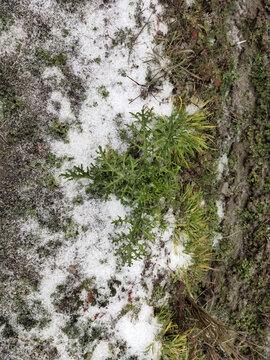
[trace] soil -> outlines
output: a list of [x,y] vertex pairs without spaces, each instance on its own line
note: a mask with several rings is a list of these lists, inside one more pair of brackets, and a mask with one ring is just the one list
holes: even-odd
[[[243,352],[245,358],[264,358],[259,354],[264,352],[267,358],[269,346],[269,298],[268,289],[270,278],[269,272],[270,238],[269,226],[270,194],[266,185],[270,176],[269,167],[269,140],[267,136],[269,129],[269,112],[264,112],[262,117],[257,116],[263,103],[269,107],[269,101],[254,83],[254,71],[261,71],[255,66],[257,54],[264,54],[264,66],[267,75],[259,81],[265,81],[264,91],[269,91],[269,35],[269,7],[262,1],[251,2],[239,1],[234,12],[229,17],[227,24],[229,31],[236,33],[239,41],[246,40],[235,54],[239,79],[230,90],[228,99],[223,102],[223,116],[218,126],[217,138],[220,140],[222,153],[226,153],[229,160],[229,165],[219,184],[218,192],[223,200],[225,208],[225,216],[222,221],[219,230],[224,238],[219,243],[218,255],[220,262],[213,264],[219,272],[212,273],[209,280],[215,283],[209,295],[212,302],[212,306],[219,310],[219,316],[240,330],[245,332],[247,343],[251,340],[261,346],[255,350],[247,346]],[[257,39],[252,42],[249,37],[258,35]],[[257,172],[257,178],[252,177]],[[261,149],[257,146],[260,141]]]
[[[261,1],[199,1],[188,7],[185,2],[171,0],[165,4],[169,15],[174,20],[169,37],[173,45],[168,45],[169,55],[175,67],[180,62],[188,71],[184,72],[171,71],[171,80],[175,86],[174,91],[184,99],[187,93],[195,98],[212,99],[211,105],[213,114],[212,120],[216,127],[215,141],[218,152],[211,156],[210,162],[214,163],[225,154],[228,159],[220,180],[210,186],[210,181],[199,180],[205,191],[210,214],[217,198],[223,201],[224,215],[215,230],[222,236],[215,248],[217,259],[211,266],[216,270],[209,272],[206,282],[198,293],[199,302],[230,327],[242,332],[245,341],[241,356],[248,359],[261,359],[269,357],[269,279],[270,226],[269,215],[270,205],[269,182],[269,102],[270,47],[269,37],[270,9],[269,2]],[[188,56],[175,49],[179,48],[190,52]],[[178,31],[180,41],[173,37],[174,31]]]

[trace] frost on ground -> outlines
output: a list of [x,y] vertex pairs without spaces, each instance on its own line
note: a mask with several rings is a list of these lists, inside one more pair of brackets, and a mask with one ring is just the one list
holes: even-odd
[[[50,152],[60,160],[58,168],[54,170],[56,186],[61,188],[63,199],[54,205],[61,214],[57,220],[63,226],[56,232],[40,222],[34,215],[26,220],[20,220],[21,236],[27,241],[34,239],[30,251],[21,250],[26,262],[33,265],[39,275],[39,282],[34,286],[25,280],[23,298],[21,292],[14,301],[27,303],[28,312],[20,314],[12,313],[12,305],[5,313],[17,335],[16,345],[4,351],[3,359],[30,359],[33,354],[41,359],[141,359],[154,359],[158,355],[144,352],[149,344],[155,343],[160,327],[153,313],[152,300],[159,298],[160,302],[164,301],[164,293],[157,296],[156,292],[164,287],[171,271],[186,264],[189,258],[180,248],[175,252],[173,241],[174,218],[167,214],[171,224],[164,234],[156,230],[156,242],[151,245],[151,257],[133,263],[131,267],[121,265],[121,260],[114,255],[114,246],[111,240],[114,228],[111,222],[119,216],[123,217],[130,211],[113,196],[105,202],[85,194],[84,182],[70,183],[58,176],[73,165],[88,165],[94,159],[98,146],[122,150],[125,145],[120,141],[119,132],[124,124],[131,121],[130,112],[140,111],[143,106],[154,107],[155,113],[168,114],[171,110],[170,96],[172,87],[162,80],[149,90],[147,82],[161,70],[152,66],[151,55],[154,47],[158,50],[154,42],[154,36],[159,31],[166,31],[166,25],[159,21],[159,14],[163,11],[157,1],[82,1],[74,8],[74,2],[26,0],[20,2],[20,10],[25,18],[18,13],[13,24],[0,37],[1,51],[8,56],[20,52],[15,61],[22,62],[34,56],[41,64],[35,80],[48,90],[41,105],[37,94],[32,94],[29,101],[34,108],[36,101],[42,110],[43,121],[50,120],[50,126],[44,128],[43,135],[50,143]],[[36,28],[39,22],[46,25],[47,36],[27,32],[32,21]],[[76,98],[76,83],[84,88],[83,98]],[[45,151],[42,145],[38,145],[38,151]],[[71,77],[72,87],[66,86]],[[26,92],[32,87],[27,83]],[[6,331],[3,325],[1,331]]]

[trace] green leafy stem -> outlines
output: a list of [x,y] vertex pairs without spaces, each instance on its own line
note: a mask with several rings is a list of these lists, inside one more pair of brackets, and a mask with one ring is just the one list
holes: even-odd
[[211,139],[208,130],[211,126],[207,122],[205,114],[198,114],[188,115],[184,107],[174,108],[170,116],[156,116],[151,109],[144,107],[140,112],[132,113],[134,120],[131,125],[126,125],[125,130],[122,134],[123,141],[127,142],[128,146],[126,151],[121,153],[113,149],[98,148],[97,155],[94,162],[85,169],[81,166],[76,166],[62,175],[69,180],[88,179],[87,193],[95,194],[107,200],[112,193],[125,205],[131,207],[131,213],[124,218],[119,218],[113,222],[116,228],[124,225],[128,230],[114,233],[113,242],[118,245],[117,254],[121,255],[124,263],[131,265],[132,261],[143,257],[147,252],[147,242],[155,240],[153,229],[158,226],[162,228],[166,227],[165,216],[169,209],[173,208],[176,218],[181,220],[177,229],[178,233],[184,231],[188,236],[189,246],[202,233],[206,219],[200,206],[201,195],[191,183],[183,180],[183,174],[188,172],[196,163],[198,154],[208,148],[208,144]]

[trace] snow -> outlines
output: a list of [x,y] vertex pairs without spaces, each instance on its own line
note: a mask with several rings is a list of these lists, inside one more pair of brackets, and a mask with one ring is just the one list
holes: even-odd
[[186,3],[188,7],[190,7],[194,4],[194,0],[186,0]]
[[[106,305],[92,304],[88,302],[89,290],[81,289],[80,298],[84,305],[80,307],[76,313],[78,318],[76,323],[81,332],[85,326],[101,326],[104,337],[88,345],[87,351],[93,351],[92,360],[105,359],[113,354],[116,358],[127,359],[131,356],[138,356],[138,360],[153,359],[153,354],[145,354],[146,347],[154,342],[160,328],[153,314],[153,308],[148,305],[151,299],[154,281],[160,272],[167,273],[189,264],[190,256],[183,254],[183,247],[179,244],[175,249],[174,238],[175,220],[170,212],[167,216],[168,229],[163,233],[157,229],[157,241],[149,245],[151,249],[151,266],[146,270],[144,259],[136,261],[130,266],[120,266],[119,260],[115,255],[115,246],[111,239],[115,229],[111,222],[119,216],[124,217],[131,210],[124,206],[113,196],[106,202],[92,198],[85,194],[84,181],[70,183],[58,175],[74,165],[88,165],[94,160],[98,146],[111,147],[120,151],[124,148],[115,119],[119,114],[123,125],[132,121],[130,113],[140,111],[143,106],[154,107],[154,112],[165,115],[171,113],[172,105],[170,99],[172,86],[165,81],[155,97],[150,94],[145,98],[139,96],[143,88],[130,79],[144,85],[148,66],[145,61],[151,59],[152,50],[154,46],[153,37],[158,30],[166,32],[166,25],[157,20],[163,8],[155,1],[146,0],[143,4],[143,17],[147,23],[142,32],[137,28],[134,15],[138,1],[134,1],[134,5],[128,0],[120,0],[108,6],[100,7],[97,1],[89,2],[82,8],[83,18],[70,14],[66,21],[69,34],[64,40],[67,48],[76,43],[76,51],[68,56],[68,64],[82,81],[86,89],[84,100],[80,105],[80,110],[75,114],[66,93],[57,86],[51,93],[47,105],[47,112],[62,121],[72,123],[76,118],[81,124],[81,130],[72,127],[68,133],[68,142],[51,141],[51,152],[60,157],[67,156],[74,159],[55,172],[61,185],[64,197],[63,202],[77,230],[77,235],[65,240],[64,231],[53,234],[39,227],[35,221],[27,221],[21,230],[25,237],[31,233],[37,235],[46,244],[46,238],[55,241],[60,238],[63,242],[62,246],[39,267],[41,280],[36,297],[50,316],[50,322],[41,330],[32,330],[33,334],[43,340],[49,340],[57,348],[60,360],[69,360],[80,351],[78,345],[63,332],[63,328],[68,324],[69,316],[56,309],[54,298],[59,285],[67,284],[68,279],[73,280],[71,291],[79,287],[83,280],[91,278],[91,287],[98,292],[94,296],[109,300]],[[29,8],[44,19],[49,19],[62,10],[52,1],[43,2],[31,0]],[[65,80],[65,75],[57,67],[44,68],[42,77],[46,84],[53,86]],[[126,27],[130,28],[135,40],[132,44],[132,52],[125,42],[130,40],[128,33],[124,42],[112,47],[112,39],[117,31]],[[109,281],[114,281],[115,292],[114,296],[110,296]],[[83,203],[73,205],[72,200],[80,194]],[[126,353],[119,355],[119,344],[126,344]],[[56,25],[51,29],[57,40],[59,32]],[[114,349],[112,351],[107,341],[108,337]],[[76,272],[74,276],[71,270],[76,264]],[[156,7],[156,13],[151,9],[150,4]],[[125,73],[130,77],[120,76]],[[61,12],[59,19],[63,17]]]
[[[112,338],[125,340],[127,347],[127,357],[136,354],[142,356],[141,359],[152,359],[144,355],[146,347],[155,341],[155,336],[160,329],[153,316],[153,311],[151,307],[145,304],[145,300],[150,298],[152,290],[152,283],[159,271],[166,269],[174,270],[187,264],[190,257],[182,253],[182,247],[178,246],[175,254],[174,242],[171,238],[173,234],[174,224],[174,219],[170,213],[167,218],[170,223],[165,233],[159,235],[166,246],[161,250],[157,243],[153,245],[152,257],[156,260],[151,270],[142,278],[142,273],[144,266],[144,261],[135,261],[131,267],[125,266],[117,271],[117,261],[109,235],[114,230],[111,221],[119,216],[125,216],[125,207],[113,196],[109,202],[101,202],[97,200],[89,200],[73,209],[73,219],[80,225],[88,225],[89,229],[85,232],[79,234],[73,243],[63,246],[55,258],[49,259],[41,272],[42,279],[38,298],[51,316],[51,321],[48,327],[39,333],[44,339],[53,338],[53,343],[62,355],[60,359],[68,359],[66,350],[70,347],[67,337],[61,332],[67,317],[56,312],[51,298],[58,286],[64,283],[68,275],[68,269],[74,264],[79,264],[83,279],[92,277],[101,294],[108,295],[107,282],[114,277],[122,284],[125,291],[118,289],[115,297],[111,299],[105,309],[94,306],[90,307],[86,313],[80,312],[82,322],[86,319],[95,319],[95,323],[103,324]],[[114,329],[110,324],[118,318],[122,310],[129,304],[140,307],[140,312],[137,320],[130,311],[118,321]],[[102,341],[94,353],[97,358],[102,358],[103,351],[107,352],[107,346]],[[36,222],[31,222],[27,224],[32,232],[37,230]],[[142,279],[147,285],[148,291],[141,284]],[[82,292],[82,299],[87,297],[87,292]],[[96,319],[94,314],[100,314]]]
[[218,168],[217,166],[218,175],[217,179],[220,180],[224,171],[224,170],[228,164],[228,158],[226,154],[223,154],[220,158],[218,162]]
[[130,355],[136,354],[141,356],[145,354],[145,349],[154,342],[155,336],[161,328],[153,318],[152,314],[152,310],[149,306],[145,305],[141,309],[141,310],[138,316],[138,320],[134,321],[129,315],[122,317],[116,326],[116,331],[120,337],[124,339],[128,345]]
[[101,341],[97,346],[91,358],[91,360],[103,360],[110,356],[110,352],[108,343],[104,341]]
[[184,249],[182,245],[178,245],[175,249],[175,247],[172,241],[167,244],[167,248],[169,259],[169,263],[170,269],[175,271],[178,268],[182,268],[189,264],[191,260],[191,256],[188,254],[184,254],[183,251]]
[[18,44],[23,43],[26,36],[26,34],[23,28],[22,24],[18,23],[16,25],[12,25],[8,30],[9,31],[1,32],[0,37],[0,55],[4,55],[5,54],[6,56],[12,54],[12,53],[17,54],[18,59],[17,60],[19,59],[19,53],[17,52],[17,48]]
[[[222,176],[228,165],[228,159],[227,154],[223,154],[219,159],[217,167],[218,177],[217,175],[217,180],[221,180]],[[220,222],[224,217],[224,207],[223,196],[221,196],[216,202],[217,210],[217,214],[219,218]],[[216,244],[216,241],[214,241],[214,244]]]
[[220,219],[220,221],[223,219],[224,215],[224,206],[222,200],[220,200],[220,199],[216,201],[217,211],[217,213]]
[[[54,91],[51,95],[51,100],[47,106],[47,110],[53,114],[58,116],[59,120],[64,121],[74,120],[75,119],[74,115],[71,110],[71,105],[68,99],[62,95],[60,91]],[[57,103],[58,106],[59,104],[60,109],[56,110],[53,104],[53,103]]]
[[56,67],[47,67],[44,71],[42,75],[41,75],[43,79],[47,79],[49,80],[56,79],[58,83],[59,82],[64,79],[64,76],[60,69]]

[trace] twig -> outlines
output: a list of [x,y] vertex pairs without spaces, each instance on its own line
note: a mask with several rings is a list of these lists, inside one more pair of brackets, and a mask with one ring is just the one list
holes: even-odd
[[132,45],[129,51],[128,59],[128,63],[129,63],[131,54],[132,53],[133,47],[135,43],[138,38],[143,31],[145,27],[149,24],[150,18],[152,17],[152,13],[151,13],[148,19],[137,35],[132,39],[133,45],[133,46]]
[[131,76],[126,75],[126,77],[127,77],[139,86],[146,87],[148,87],[146,85],[138,83],[138,82],[130,77]]
[[130,101],[129,100],[129,104],[130,104],[135,101],[135,100],[141,96],[141,94],[138,95],[138,96]]
[[185,68],[181,66],[179,67],[194,77],[200,80],[204,80],[202,78],[191,72]]

